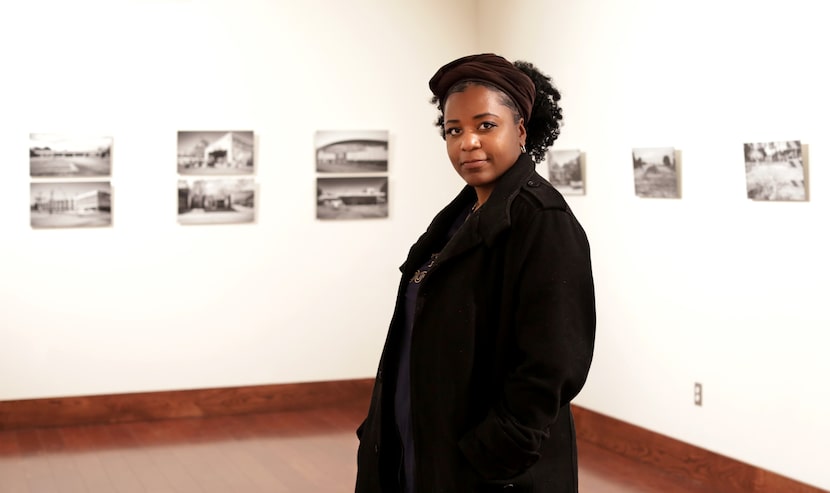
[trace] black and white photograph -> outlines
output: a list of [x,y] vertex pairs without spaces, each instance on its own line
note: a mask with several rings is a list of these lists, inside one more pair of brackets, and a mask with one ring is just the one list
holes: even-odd
[[388,171],[388,146],[389,138],[388,131],[316,131],[314,139],[316,154],[316,170],[320,173],[383,173]]
[[638,197],[653,198],[679,198],[679,177],[676,164],[675,151],[674,147],[664,147],[660,148],[635,148],[632,153],[635,188],[635,192]]
[[584,174],[582,154],[580,150],[551,150],[547,156],[548,170],[549,180],[559,192],[565,195],[585,195],[585,187],[583,178]]
[[317,219],[359,219],[382,218],[388,217],[388,177],[350,177],[330,178],[317,178]]
[[256,204],[255,183],[250,177],[243,179],[195,179],[179,180],[178,189],[178,222],[184,225],[197,224],[223,224],[250,223],[255,221]]
[[254,131],[178,131],[178,145],[177,168],[179,174],[186,175],[249,175],[254,173]]
[[102,177],[111,175],[113,137],[103,136],[90,136],[52,133],[30,133],[30,176],[34,178],[43,177]]
[[784,141],[757,143],[745,143],[744,148],[747,190],[748,199],[761,201],[807,201],[807,192],[805,182],[805,165],[800,140]]
[[110,182],[79,182],[52,182],[32,183],[30,197],[30,220],[32,228],[79,228],[112,226],[112,192]]

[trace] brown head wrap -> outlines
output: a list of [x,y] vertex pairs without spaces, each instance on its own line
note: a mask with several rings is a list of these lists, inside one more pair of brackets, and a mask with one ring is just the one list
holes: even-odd
[[493,54],[480,54],[462,57],[441,67],[429,81],[429,86],[432,92],[439,100],[442,107],[445,102],[449,89],[458,82],[465,80],[474,80],[488,82],[499,88],[512,98],[517,105],[526,126],[529,121],[535,98],[536,89],[532,80],[523,72],[503,57]]

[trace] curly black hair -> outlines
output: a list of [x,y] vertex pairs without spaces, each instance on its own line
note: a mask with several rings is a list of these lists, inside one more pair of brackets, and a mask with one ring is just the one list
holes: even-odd
[[[538,70],[532,63],[523,61],[515,61],[513,65],[529,76],[536,86],[536,96],[529,120],[525,125],[527,134],[525,146],[527,152],[536,163],[542,162],[546,153],[560,134],[563,116],[562,110],[558,103],[561,98],[561,94],[552,83],[551,78]],[[501,94],[501,102],[513,111],[515,123],[518,123],[521,117],[518,107],[511,97],[494,84],[477,80],[464,80],[456,84],[448,91],[446,96],[458,92],[462,92],[471,85],[479,85],[487,87]],[[442,138],[446,138],[444,126],[443,104],[436,95],[430,100],[438,109],[440,113],[435,124],[439,128]]]
[[539,71],[531,62],[517,61],[513,64],[532,79],[536,87],[536,96],[529,121],[525,126],[527,133],[526,147],[529,154],[537,164],[544,159],[547,150],[560,135],[563,116],[562,110],[559,104],[562,95],[553,84],[550,77]]

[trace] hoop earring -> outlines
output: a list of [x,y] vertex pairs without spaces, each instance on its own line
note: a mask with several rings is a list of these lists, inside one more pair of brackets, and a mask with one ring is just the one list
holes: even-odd
[[520,149],[522,153],[526,153],[526,148],[524,144],[522,144],[521,146],[520,144]]

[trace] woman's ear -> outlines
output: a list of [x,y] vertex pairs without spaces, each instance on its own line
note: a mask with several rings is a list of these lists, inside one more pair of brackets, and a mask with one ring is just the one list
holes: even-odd
[[524,119],[520,118],[519,122],[517,123],[518,127],[518,131],[519,133],[518,135],[520,144],[522,147],[525,146],[526,142],[527,133],[524,124]]

